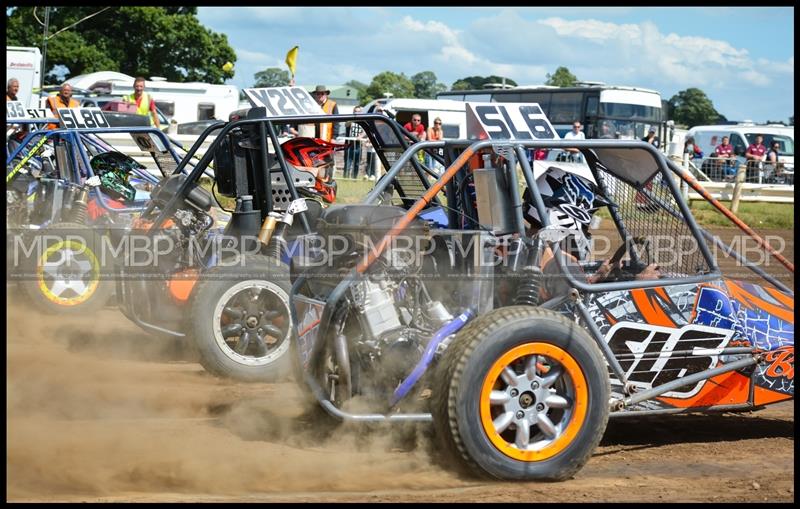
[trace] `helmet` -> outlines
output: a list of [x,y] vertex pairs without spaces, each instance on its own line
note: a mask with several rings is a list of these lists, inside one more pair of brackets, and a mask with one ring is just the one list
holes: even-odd
[[109,151],[94,156],[90,161],[90,165],[95,174],[100,177],[102,190],[111,197],[131,201],[134,199],[136,192],[132,185],[128,182],[129,173],[135,169],[143,170],[145,167],[132,158],[119,152]]
[[324,201],[331,203],[335,200],[337,185],[333,178],[334,162],[334,152],[341,149],[346,145],[332,143],[317,138],[297,137],[282,143],[281,149],[287,163],[292,165],[302,170],[308,171],[315,176],[315,185],[313,190],[305,190],[321,197]]
[[[588,179],[555,167],[551,167],[538,178],[536,182],[544,204],[546,213],[551,225],[575,231],[573,242],[569,249],[570,253],[582,260],[586,259],[590,253],[590,247],[589,240],[591,236],[588,229],[594,214],[599,207],[609,203],[599,195],[596,185]],[[533,202],[530,192],[526,189],[523,198],[527,206],[524,211],[523,215],[533,227],[538,228],[542,227],[538,212]]]

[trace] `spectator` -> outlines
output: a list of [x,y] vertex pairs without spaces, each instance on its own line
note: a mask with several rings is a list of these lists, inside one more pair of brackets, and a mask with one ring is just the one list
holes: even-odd
[[[380,162],[374,147],[368,140],[367,143],[368,149],[366,159],[364,179],[376,180],[376,169]],[[374,109],[373,113],[384,115],[386,115],[381,105],[377,104]],[[380,122],[376,122],[376,130],[380,133],[386,124]]]
[[[24,124],[7,124],[7,155],[15,149],[28,133],[28,127]],[[17,95],[19,88],[19,81],[15,78],[10,78],[7,83],[7,101],[18,101]]]
[[772,175],[776,177],[781,175],[782,171],[782,166],[779,161],[780,146],[780,142],[774,139],[771,146],[766,155],[766,162]]
[[736,158],[734,152],[733,147],[729,142],[729,136],[723,136],[721,144],[716,147],[714,156],[722,160],[725,176],[729,177],[735,175],[736,171]]
[[756,137],[755,143],[749,145],[746,151],[745,157],[749,163],[749,161],[764,161],[766,156],[766,148],[763,144],[763,136],[759,134]]
[[[566,133],[563,138],[565,140],[586,140],[585,135],[582,129],[582,125],[579,121],[575,121],[572,126],[572,130]],[[569,160],[573,160],[578,157],[580,153],[579,149],[575,148],[566,148],[565,151],[569,157],[568,158]]]
[[145,85],[145,78],[140,76],[135,78],[133,86],[134,92],[131,94],[123,97],[123,100],[136,105],[136,113],[143,116],[149,116],[151,126],[160,127],[160,123],[157,114],[156,106],[154,101],[150,95],[144,91]]
[[692,136],[689,136],[686,140],[684,148],[684,154],[688,154],[689,159],[698,159],[702,158],[704,154],[697,144]]
[[404,127],[408,132],[412,133],[417,137],[418,141],[426,141],[426,129],[424,125],[419,114],[413,114],[410,122],[406,123]]
[[[432,127],[428,128],[426,136],[428,141],[439,141],[443,139],[443,131],[441,118],[435,117]],[[425,155],[425,165],[439,173],[441,173],[441,166],[431,155],[426,152]]]
[[[49,96],[47,99],[47,104],[52,113],[54,118],[59,118],[58,111],[59,108],[75,108],[79,107],[78,101],[72,98],[72,86],[67,83],[63,83],[61,86],[58,94],[54,96]],[[52,124],[48,124],[47,129],[57,129],[59,126],[53,123]]]
[[19,90],[19,83],[18,79],[14,78],[10,78],[7,83],[7,101],[18,101],[17,94]]
[[602,139],[614,139],[614,133],[612,132],[610,127],[608,123],[602,123],[601,126],[600,134],[599,138]]
[[660,144],[660,140],[656,134],[656,130],[654,127],[650,127],[646,136],[641,140],[651,144],[657,148],[659,148]]
[[[345,157],[344,178],[351,178],[355,179],[358,175],[362,150],[362,145],[366,136],[363,127],[356,122],[350,122],[347,128],[347,146],[345,150]],[[355,106],[352,114],[359,114],[362,110],[362,106]]]
[[[329,98],[330,92],[324,85],[317,85],[312,95],[322,109],[325,114],[334,115],[339,115],[338,104]],[[315,137],[331,142],[334,136],[335,131],[338,136],[339,127],[339,123],[322,123],[315,126]]]

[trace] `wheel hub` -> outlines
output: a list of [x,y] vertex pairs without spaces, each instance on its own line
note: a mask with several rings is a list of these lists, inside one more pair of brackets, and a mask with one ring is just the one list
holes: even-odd
[[258,317],[250,315],[247,319],[246,318],[245,324],[248,328],[252,329],[256,328],[259,324],[259,320]]

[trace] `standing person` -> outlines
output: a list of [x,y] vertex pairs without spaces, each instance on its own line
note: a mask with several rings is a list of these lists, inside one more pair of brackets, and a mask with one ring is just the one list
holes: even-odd
[[[365,136],[364,129],[356,122],[350,122],[347,129],[348,144],[345,150],[345,158],[344,177],[356,179],[359,169],[362,150],[362,146]],[[362,112],[362,106],[355,106],[353,111],[354,115]]]
[[[369,140],[366,142],[368,149],[366,158],[364,179],[376,180],[376,169],[380,162],[374,147]],[[384,115],[387,115],[383,110],[382,106],[379,104],[374,107],[373,113]],[[376,130],[380,131],[381,127],[383,127],[380,122],[376,122],[375,125]]]
[[[572,130],[568,132],[564,135],[563,139],[568,140],[586,140],[585,135],[582,129],[582,125],[579,121],[575,121],[572,126]],[[568,148],[564,150],[569,154],[569,159],[574,160],[580,153],[579,149],[575,148]]]
[[160,123],[157,114],[156,106],[154,101],[150,95],[144,91],[145,85],[145,78],[140,76],[135,78],[133,86],[134,92],[127,96],[123,97],[123,100],[136,105],[136,113],[145,116],[149,116],[151,126],[160,127]]
[[736,158],[734,154],[733,146],[729,142],[729,136],[722,136],[721,144],[715,147],[715,151],[714,156],[720,159],[724,166],[724,173],[726,177],[734,176],[736,172]]
[[614,133],[612,133],[610,127],[608,123],[602,123],[599,137],[601,139],[613,139],[614,137]]
[[656,130],[654,127],[650,127],[646,136],[641,140],[651,144],[657,148],[659,148],[660,144],[660,140],[656,134]]
[[7,82],[7,101],[18,101],[17,94],[19,90],[20,85],[18,79],[14,78],[10,78]]
[[771,171],[771,177],[777,177],[781,175],[782,171],[782,166],[779,161],[780,147],[780,142],[774,139],[766,155],[766,159],[765,160],[768,164]]
[[758,161],[760,162],[765,160],[767,150],[763,143],[763,136],[759,134],[756,137],[755,142],[749,145],[746,151],[745,157],[749,163],[749,161]]
[[[67,83],[63,83],[61,86],[58,94],[54,96],[49,96],[47,99],[47,104],[52,113],[54,118],[59,118],[58,111],[59,108],[75,108],[79,107],[78,101],[72,98],[72,86]],[[48,124],[47,129],[58,129],[58,124]]]
[[[439,141],[443,139],[443,131],[441,118],[437,117],[434,120],[433,124],[427,131],[426,136],[428,141]],[[441,174],[440,164],[431,155],[426,152],[425,155],[425,165],[434,170]]]
[[[336,102],[329,98],[330,92],[324,85],[317,85],[312,95],[322,109],[325,114],[334,115],[339,115],[338,106]],[[338,132],[338,123],[325,123],[315,125],[315,137],[331,142],[334,136],[334,131]]]

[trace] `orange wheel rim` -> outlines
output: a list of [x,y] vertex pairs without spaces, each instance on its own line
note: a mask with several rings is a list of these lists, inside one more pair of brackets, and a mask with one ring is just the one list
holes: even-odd
[[505,455],[513,459],[526,462],[541,461],[557,455],[570,445],[582,427],[588,410],[588,390],[585,377],[579,365],[571,355],[560,347],[548,343],[530,342],[516,347],[506,352],[492,364],[483,382],[480,394],[479,409],[482,428],[493,445]]

